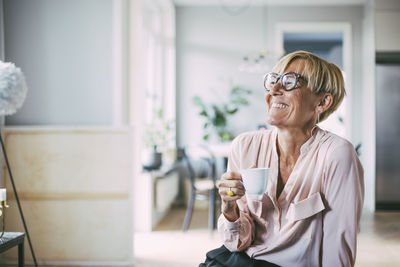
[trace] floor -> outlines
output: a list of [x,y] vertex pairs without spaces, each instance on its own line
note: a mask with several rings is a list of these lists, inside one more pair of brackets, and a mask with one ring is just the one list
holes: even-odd
[[358,239],[358,252],[356,266],[363,267],[400,267],[400,212],[384,212],[380,211],[373,214],[364,213],[361,223],[361,230]]
[[[221,245],[220,240],[216,231],[210,233],[207,229],[207,211],[202,209],[194,212],[191,226],[185,234],[181,230],[185,210],[181,208],[174,208],[170,212],[160,223],[152,233],[135,233],[135,258],[136,262],[135,267],[193,267],[204,261],[206,252]],[[364,213],[361,224],[361,231],[358,238],[358,251],[356,267],[396,267],[400,266],[400,212],[377,212],[373,214]]]

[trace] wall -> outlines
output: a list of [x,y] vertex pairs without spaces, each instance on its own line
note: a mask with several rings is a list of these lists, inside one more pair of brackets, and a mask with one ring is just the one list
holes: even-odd
[[6,125],[110,125],[112,121],[112,10],[112,0],[77,0],[63,1],[41,0],[4,0],[5,60],[13,62],[22,69],[26,77],[28,86],[28,95],[24,105],[19,112],[6,118]]
[[[263,49],[262,24],[262,8],[252,7],[242,14],[235,16],[230,16],[218,7],[178,7],[176,11],[177,61],[177,124],[178,146],[202,141],[202,119],[198,116],[199,110],[193,105],[192,98],[196,95],[201,96],[207,103],[220,103],[227,100],[231,81],[235,84],[246,86],[254,91],[250,98],[251,106],[240,110],[230,122],[233,130],[236,134],[248,129],[255,129],[257,125],[264,122],[265,110],[263,97],[264,91],[262,84],[262,74],[241,73],[238,69],[243,57],[250,52],[255,53]],[[248,120],[249,116],[253,119]]]
[[379,0],[375,6],[375,24],[376,34],[375,39],[376,47],[376,51],[381,52],[400,52],[400,34],[398,29],[400,28],[400,2],[393,0]]
[[[134,213],[135,219],[134,223],[135,231],[149,231],[167,211],[175,195],[174,190],[170,190],[162,199],[168,207],[160,208],[153,204],[154,197],[158,194],[153,194],[160,185],[163,189],[173,187],[175,183],[175,178],[167,179],[160,184],[153,180],[149,179],[152,175],[142,172],[142,163],[148,149],[142,140],[147,127],[150,123],[150,118],[153,114],[151,108],[163,108],[163,114],[168,121],[175,120],[175,24],[175,10],[173,4],[168,0],[155,1],[141,0],[129,1],[129,62],[130,68],[129,72],[130,102],[129,122],[134,128],[134,158],[133,162],[134,170],[134,196],[135,202]],[[145,201],[145,205],[141,204]]]
[[262,74],[251,74],[238,72],[238,67],[242,61],[242,57],[250,52],[255,52],[266,47],[274,47],[275,28],[278,23],[285,22],[349,22],[352,27],[352,58],[353,62],[352,71],[353,85],[351,89],[353,111],[352,116],[353,125],[351,133],[351,141],[355,144],[362,140],[362,123],[357,118],[362,115],[362,104],[359,100],[362,94],[361,69],[362,26],[363,12],[362,6],[327,7],[315,7],[311,6],[303,7],[284,7],[274,6],[266,8],[258,7],[251,7],[243,13],[235,16],[231,16],[218,7],[177,7],[177,60],[178,134],[178,144],[182,145],[193,142],[200,142],[202,134],[202,121],[198,114],[198,109],[192,105],[192,96],[199,95],[210,102],[217,102],[227,98],[227,93],[230,79],[239,84],[248,86],[253,90],[253,94],[250,98],[251,105],[241,110],[231,121],[232,128],[236,134],[248,130],[256,129],[257,125],[264,122],[265,114],[265,107],[263,98],[264,90],[262,86]]
[[[5,133],[5,143],[15,182],[37,260],[42,265],[84,265],[113,266],[133,263],[133,222],[132,213],[133,207],[131,190],[132,156],[131,152],[132,132],[130,128],[83,128],[17,127],[13,128],[7,127]],[[24,232],[23,227],[9,180],[4,172],[10,207],[6,211],[6,230]],[[11,251],[1,255],[6,262],[16,260],[17,252]],[[28,243],[25,241],[26,262],[32,262]]]
[[362,65],[363,89],[363,114],[362,118],[363,126],[363,136],[361,152],[361,160],[363,164],[364,170],[365,193],[364,200],[364,207],[370,211],[375,211],[375,185],[376,181],[375,160],[376,149],[375,148],[376,126],[375,97],[375,48],[374,5],[373,0],[366,4],[364,9],[363,32]]
[[[19,125],[5,130],[6,147],[36,254],[40,265],[83,265],[112,266],[133,264],[133,175],[139,156],[133,153],[133,141],[138,142],[140,136],[127,127],[130,110],[128,88],[128,71],[135,72],[134,65],[129,71],[127,47],[130,43],[127,26],[130,6],[128,0],[34,0],[4,0],[5,59],[14,62],[25,72],[28,86],[28,95],[24,106],[13,116],[7,117],[7,125]],[[23,231],[18,212],[13,196],[8,177],[3,174],[11,206],[7,211],[7,231]],[[1,254],[3,261],[15,260],[16,250],[8,254]],[[31,262],[28,246],[25,247],[27,262]]]

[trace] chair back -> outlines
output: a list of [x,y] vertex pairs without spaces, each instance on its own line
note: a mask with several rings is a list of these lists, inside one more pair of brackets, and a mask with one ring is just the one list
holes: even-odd
[[195,189],[195,179],[197,178],[212,179],[215,186],[216,176],[216,160],[214,156],[211,152],[206,145],[192,145],[184,147],[183,154],[182,160],[186,163],[192,188]]

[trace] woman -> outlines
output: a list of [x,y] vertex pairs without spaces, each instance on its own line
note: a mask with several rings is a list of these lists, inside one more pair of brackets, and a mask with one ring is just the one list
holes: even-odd
[[[320,129],[316,124],[325,119],[337,109],[345,94],[344,83],[341,71],[337,66],[311,53],[300,51],[284,56],[274,68],[272,73],[266,75],[264,81],[267,110],[267,124],[275,126],[273,130],[248,132],[240,135],[233,141],[229,158],[228,171],[222,175],[218,185],[222,203],[222,213],[219,218],[218,229],[224,245],[220,248],[207,253],[207,261],[199,266],[335,266],[353,266],[355,262],[357,233],[362,210],[364,191],[363,170],[352,144],[346,140],[332,133]],[[261,200],[253,199],[245,193],[239,170],[254,167],[270,167],[267,189]]]

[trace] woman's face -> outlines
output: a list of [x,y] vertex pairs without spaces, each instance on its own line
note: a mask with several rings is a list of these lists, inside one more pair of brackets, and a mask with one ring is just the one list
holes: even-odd
[[[282,129],[288,129],[292,128],[307,129],[314,126],[316,118],[316,108],[321,98],[311,92],[304,80],[298,78],[298,84],[296,88],[290,91],[285,91],[282,87],[280,79],[270,91],[265,93],[265,99],[267,106],[267,123]],[[294,72],[302,75],[304,68],[304,62],[301,60],[296,60],[290,63],[284,71],[284,73],[289,72]]]

